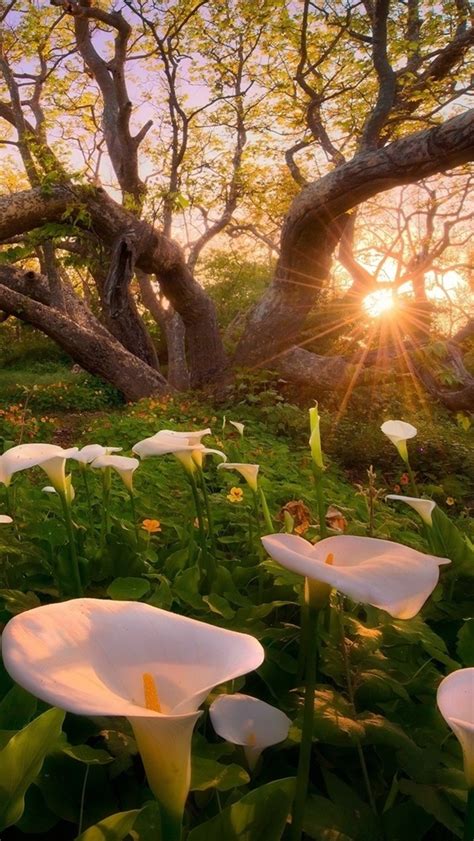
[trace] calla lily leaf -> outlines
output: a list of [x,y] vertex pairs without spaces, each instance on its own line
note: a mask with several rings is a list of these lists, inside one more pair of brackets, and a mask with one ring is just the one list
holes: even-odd
[[245,769],[238,765],[233,763],[228,765],[223,764],[211,759],[193,755],[191,784],[190,791],[203,791],[213,787],[221,791],[226,791],[246,784],[251,780]]
[[89,827],[86,831],[76,838],[76,841],[122,841],[131,831],[141,810],[131,810],[122,812],[109,816],[93,826]]
[[127,600],[140,599],[150,591],[150,583],[144,579],[135,577],[119,577],[112,582],[107,589],[107,593],[113,600]]
[[285,828],[294,794],[295,778],[285,778],[259,787],[245,796],[240,800],[224,810],[217,816],[191,831],[188,837],[188,841],[246,841],[279,841]]
[[41,770],[45,757],[54,750],[61,736],[61,730],[65,715],[62,710],[51,709],[41,715],[11,738],[7,745],[0,753],[1,778],[0,783],[0,830],[17,823],[23,813],[25,795],[27,790],[36,778]]

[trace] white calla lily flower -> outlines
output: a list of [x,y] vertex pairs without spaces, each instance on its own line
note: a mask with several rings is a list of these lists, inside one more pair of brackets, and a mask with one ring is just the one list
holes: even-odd
[[99,456],[91,462],[91,468],[96,469],[102,469],[111,468],[119,475],[128,491],[131,493],[133,492],[133,475],[135,471],[139,466],[139,459],[110,454],[105,454]]
[[388,494],[385,499],[400,501],[408,505],[415,510],[426,524],[431,527],[433,525],[432,520],[432,513],[437,504],[433,500],[407,496],[391,494]]
[[401,457],[405,463],[408,463],[408,454],[406,441],[416,436],[417,434],[417,429],[409,423],[398,420],[388,420],[381,425],[380,429],[396,447]]
[[437,693],[437,705],[443,717],[460,742],[463,751],[464,767],[467,784],[469,789],[474,788],[474,668],[466,668],[455,671],[442,680]]
[[67,495],[68,483],[65,472],[66,459],[71,458],[77,451],[77,447],[65,449],[53,444],[31,444],[18,445],[4,452],[1,457],[0,474],[0,480],[8,486],[14,473],[37,466],[44,470],[56,491],[61,494]]
[[245,426],[243,423],[230,420],[229,423],[231,425],[237,430],[241,437],[245,436],[244,435],[244,432]]
[[287,737],[291,721],[282,711],[271,705],[256,698],[242,694],[225,695],[221,694],[215,699],[209,709],[211,719],[215,732],[230,743],[243,746],[250,770],[254,768],[263,750],[268,747],[284,741]]
[[0,524],[9,524],[13,523],[13,519],[9,515],[5,515],[1,514],[0,517]]
[[383,609],[396,618],[407,619],[415,616],[433,591],[439,580],[439,565],[451,563],[449,559],[424,554],[401,544],[390,541],[366,537],[343,535],[326,538],[313,545],[299,536],[281,533],[263,537],[262,542],[269,555],[282,565],[312,581],[321,582],[334,588],[356,601]]
[[104,455],[109,455],[113,453],[122,451],[122,447],[107,447],[97,444],[91,444],[83,447],[70,457],[74,460],[83,465],[91,463],[95,459]]
[[226,462],[228,463],[219,464],[218,469],[234,470],[240,473],[254,492],[257,492],[257,481],[259,470],[259,464],[241,463],[234,463]]
[[192,431],[186,432],[188,431],[163,430],[156,434],[158,435],[169,436],[183,439],[187,439],[188,443],[193,444],[200,444],[203,437],[213,434],[210,428],[207,428],[203,430]]
[[200,443],[200,438],[210,433],[210,430],[204,430],[193,433],[181,433],[164,430],[139,442],[132,447],[132,451],[142,459],[161,455],[172,454],[179,460],[187,471],[192,474],[198,467],[202,466],[202,458],[207,454],[215,453],[225,460],[226,456],[221,451],[209,449]]
[[250,635],[227,630],[141,603],[86,598],[38,607],[16,616],[8,623],[2,638],[2,653],[6,670],[19,684],[42,700],[73,713],[94,716],[126,716],[131,723],[151,789],[160,802],[172,829],[162,837],[177,839],[190,781],[191,739],[194,726],[201,713],[198,708],[215,686],[256,669],[264,660],[264,651],[259,642]]

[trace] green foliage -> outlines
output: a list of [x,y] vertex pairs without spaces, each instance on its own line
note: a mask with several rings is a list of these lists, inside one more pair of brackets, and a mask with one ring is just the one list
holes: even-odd
[[199,271],[207,292],[215,304],[220,325],[225,329],[239,316],[243,316],[252,305],[260,298],[263,291],[271,279],[273,266],[266,263],[244,259],[228,252],[223,253],[216,253],[202,261]]
[[55,747],[61,733],[61,729],[65,713],[59,710],[51,709],[35,719],[20,732],[12,736],[7,744],[0,753],[0,762],[2,770],[2,777],[0,785],[0,828],[3,829],[15,823],[21,818],[24,808],[26,791],[37,776],[41,769],[45,758]]
[[[72,509],[81,576],[87,595],[102,598],[133,599],[258,637],[267,651],[259,671],[215,691],[244,691],[282,708],[293,721],[287,741],[266,750],[250,775],[241,748],[223,743],[213,734],[206,712],[199,721],[194,738],[191,788],[185,822],[189,841],[218,838],[274,841],[282,836],[290,806],[302,722],[299,630],[301,579],[270,560],[261,563],[251,494],[239,475],[218,470],[210,458],[205,471],[216,539],[205,543],[208,552],[214,552],[218,572],[210,589],[202,572],[202,547],[184,470],[172,456],[143,461],[135,476],[136,535],[129,497],[117,475],[113,473],[108,529],[103,542],[100,525],[103,512],[101,472],[88,469],[88,496],[80,466],[69,462],[76,494]],[[331,618],[323,623],[313,736],[315,761],[305,823],[307,837],[343,841],[441,841],[447,834],[459,838],[465,798],[461,751],[436,710],[434,694],[444,673],[472,663],[472,620],[466,619],[474,594],[474,574],[470,543],[459,530],[465,520],[450,508],[435,511],[435,537],[454,564],[443,569],[440,586],[417,618],[399,621],[378,610],[334,598]],[[242,376],[221,396],[219,408],[176,396],[148,401],[86,419],[81,441],[123,446],[125,456],[136,441],[161,429],[214,428],[212,445],[224,450],[232,461],[257,462],[276,531],[283,527],[279,511],[289,500],[301,500],[309,510],[307,538],[318,539],[319,529],[308,442],[307,414],[286,398],[275,376]],[[141,841],[159,839],[160,813],[150,798],[131,729],[125,720],[66,716],[63,737],[50,740],[47,756],[22,773],[24,810],[13,810],[16,838],[33,831],[41,837],[69,838],[72,825],[82,827],[84,838],[122,838],[129,830]],[[60,596],[69,561],[69,542],[57,496],[43,494],[44,473],[16,475],[8,500],[14,507],[14,525],[0,527],[0,621]],[[404,506],[397,510],[382,501],[398,468],[396,449],[388,447],[374,420],[364,454],[387,465],[388,480],[379,472],[371,527],[366,496],[326,454],[325,499],[345,514],[349,533],[395,539],[424,551],[429,548],[420,518]],[[0,672],[0,746],[4,749],[36,722],[37,702]],[[373,814],[359,763],[362,749],[378,814]],[[232,485],[243,488],[243,502],[234,505],[226,498]],[[149,534],[141,525],[146,518],[159,520],[159,530]],[[466,433],[454,423],[449,433],[462,442]],[[228,420],[245,423],[243,439]],[[323,443],[328,440],[328,415],[323,413]],[[342,654],[340,619],[344,627],[347,661]],[[6,513],[6,497],[0,498],[0,513]],[[364,430],[352,427],[362,443]]]

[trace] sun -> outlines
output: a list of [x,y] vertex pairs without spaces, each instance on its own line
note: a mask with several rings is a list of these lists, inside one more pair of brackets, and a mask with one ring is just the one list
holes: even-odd
[[363,305],[365,310],[370,317],[375,318],[379,317],[394,309],[395,304],[392,289],[382,289],[371,293],[363,299]]

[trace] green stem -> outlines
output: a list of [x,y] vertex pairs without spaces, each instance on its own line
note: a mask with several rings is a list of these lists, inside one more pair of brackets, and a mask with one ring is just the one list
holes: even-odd
[[139,534],[137,520],[135,501],[134,495],[133,491],[129,491],[130,504],[131,508],[132,519],[134,527],[135,534],[137,545],[139,541]]
[[305,691],[302,732],[297,774],[296,785],[290,836],[291,841],[300,841],[303,830],[304,813],[309,784],[313,733],[317,655],[317,631],[319,614],[319,610],[307,605],[307,620],[306,625],[307,631],[305,643],[306,650],[305,663]]
[[111,467],[103,468],[102,481],[102,489],[103,493],[102,508],[102,515],[100,541],[100,554],[103,555],[105,549],[106,539],[109,528],[109,509],[111,486]]
[[326,538],[328,534],[326,523],[326,512],[323,485],[323,471],[313,463],[313,473],[315,485],[318,510],[318,513],[321,539]]
[[203,494],[208,524],[208,529],[213,552],[216,553],[216,545],[214,525],[208,490],[207,487],[203,470],[199,468],[199,474],[200,484]]
[[463,841],[474,841],[474,787],[471,787],[468,791],[467,806],[465,823],[464,832],[464,837]]
[[266,528],[268,534],[274,534],[274,527],[271,516],[263,489],[259,485],[258,491]]
[[419,497],[420,495],[418,487],[415,479],[414,474],[409,461],[406,462],[407,467],[407,471],[409,475],[410,481],[410,485],[412,492],[415,497]]
[[83,592],[82,584],[80,576],[74,532],[74,526],[71,515],[70,507],[65,494],[59,493],[62,507],[64,520],[68,537],[70,560],[71,581],[73,594],[76,598],[82,596]]
[[256,537],[258,561],[258,596],[259,602],[262,602],[263,597],[264,575],[264,569],[262,565],[264,558],[263,546],[261,542],[260,514],[259,505],[259,497],[257,493],[252,490],[254,509],[254,518],[256,526]]
[[[354,693],[350,665],[347,649],[345,635],[344,617],[342,601],[339,602],[338,611],[341,639],[341,647],[345,671],[347,688],[350,702],[354,715],[356,714],[355,698]],[[362,747],[359,739],[356,739],[356,746],[363,778],[371,808],[374,814],[377,815],[377,810],[375,800],[373,793]]]
[[81,470],[85,491],[88,508],[90,525],[92,530],[94,528],[94,524],[92,504],[90,489],[87,472],[88,469],[86,465],[81,465]]
[[181,841],[182,837],[182,815],[177,815],[166,810],[164,806],[160,803],[161,835],[162,841]]
[[214,559],[209,556],[207,549],[203,510],[196,481],[193,474],[188,473],[194,501],[196,514],[198,520],[200,540],[203,562],[207,579],[208,586],[211,587],[213,581],[216,573],[216,568]]

